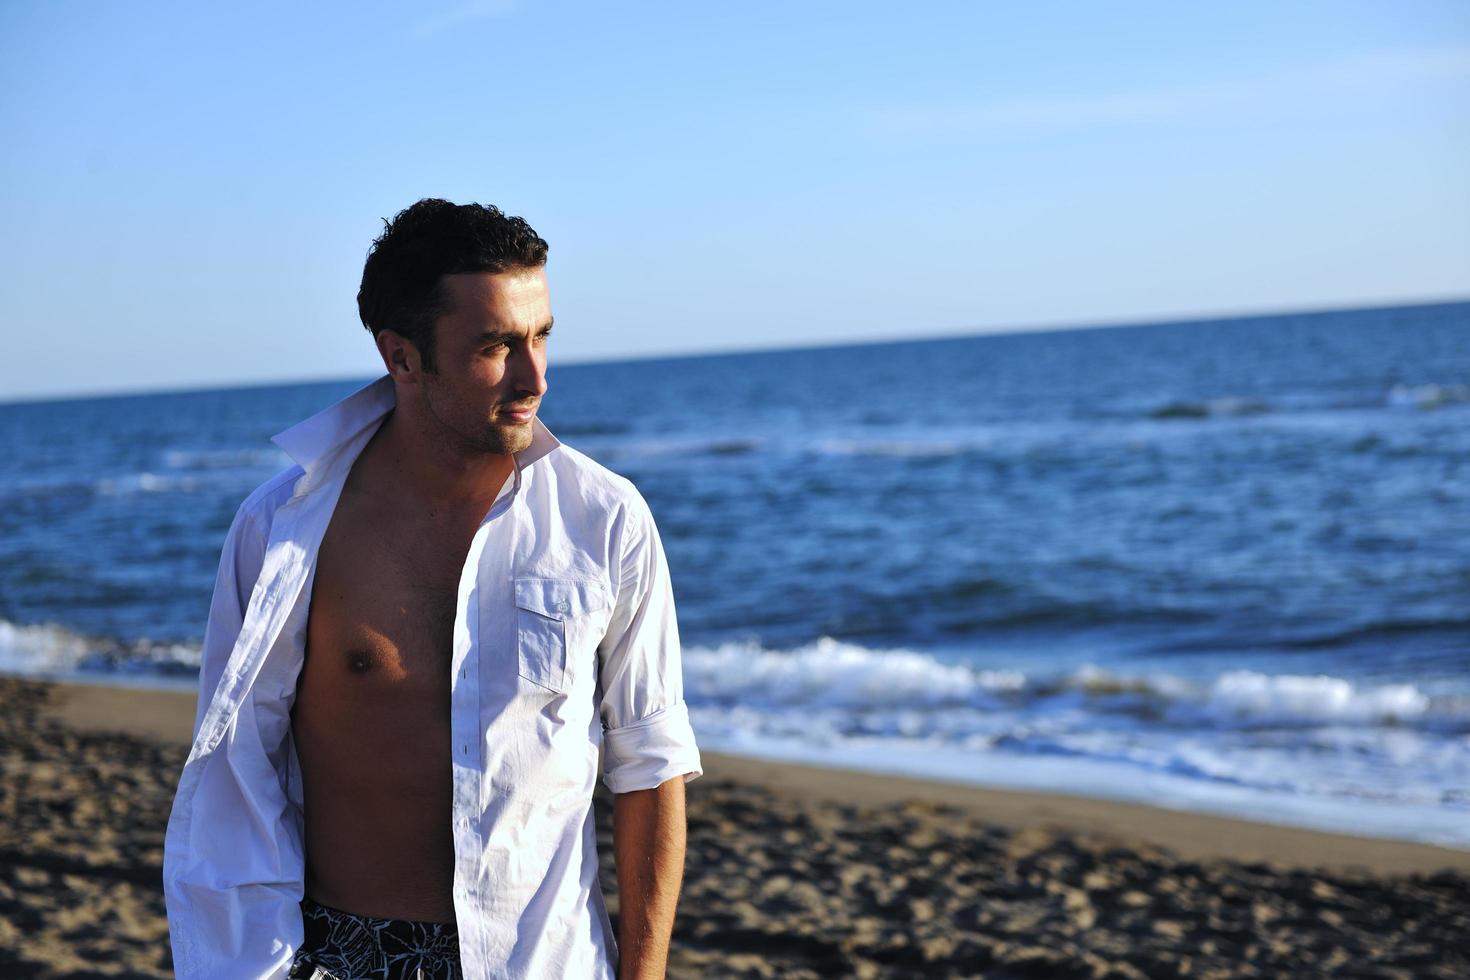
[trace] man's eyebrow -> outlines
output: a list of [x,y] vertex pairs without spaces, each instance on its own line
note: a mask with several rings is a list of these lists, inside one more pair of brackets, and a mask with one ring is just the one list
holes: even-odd
[[[475,338],[475,345],[506,343],[518,339],[521,335],[514,331],[484,331]],[[535,332],[537,336],[548,334],[551,330],[554,322],[554,318],[550,319]]]

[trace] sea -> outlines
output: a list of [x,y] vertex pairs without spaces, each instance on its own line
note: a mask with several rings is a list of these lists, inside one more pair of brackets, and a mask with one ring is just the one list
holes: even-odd
[[[753,757],[1120,800],[1470,849],[1470,302],[589,364],[552,364],[542,418],[559,438],[635,481],[661,527],[679,610],[687,700],[702,748]],[[269,437],[371,380],[0,404],[0,671],[151,687],[192,687],[222,537],[241,499],[288,463]]]

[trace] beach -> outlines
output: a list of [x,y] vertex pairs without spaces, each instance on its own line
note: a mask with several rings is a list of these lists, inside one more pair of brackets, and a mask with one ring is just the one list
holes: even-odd
[[[1343,977],[1470,977],[1470,851],[1321,832],[1058,794],[1006,791],[706,754],[704,777],[689,785],[689,851],[670,968],[672,977]],[[167,929],[160,886],[163,833],[175,781],[186,754],[195,701],[189,693],[0,678],[0,754],[6,770],[0,797],[0,975],[8,977],[170,976]],[[597,800],[604,889],[616,913],[608,799]]]

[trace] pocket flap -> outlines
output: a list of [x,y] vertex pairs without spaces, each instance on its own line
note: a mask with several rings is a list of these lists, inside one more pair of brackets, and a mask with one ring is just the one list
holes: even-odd
[[611,605],[610,590],[598,581],[566,580],[524,577],[517,577],[514,581],[515,605],[548,618],[561,620],[582,615],[603,609]]

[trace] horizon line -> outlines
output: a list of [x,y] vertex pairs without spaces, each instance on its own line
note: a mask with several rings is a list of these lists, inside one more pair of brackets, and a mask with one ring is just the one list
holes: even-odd
[[[1206,314],[1155,317],[1139,320],[1113,319],[1084,322],[1045,323],[994,328],[963,327],[912,336],[860,337],[840,342],[799,342],[758,347],[713,348],[633,355],[559,360],[558,366],[595,366],[743,356],[755,354],[804,352],[905,343],[921,343],[1033,334],[1061,333],[1145,327],[1186,326],[1290,316],[1317,316],[1344,313],[1470,305],[1470,293],[1452,298],[1418,299],[1405,302],[1373,302],[1362,304],[1279,308]],[[25,395],[15,398],[0,398],[0,408],[11,405],[57,403],[217,391],[234,391],[371,380],[372,376],[340,375],[292,377],[206,384],[186,384],[176,387],[127,388]]]

